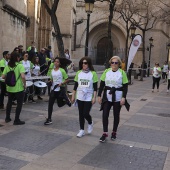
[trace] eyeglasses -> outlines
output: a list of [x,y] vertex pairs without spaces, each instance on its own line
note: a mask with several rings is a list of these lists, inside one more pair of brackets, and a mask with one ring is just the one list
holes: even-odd
[[117,66],[118,62],[111,62],[111,64],[116,64]]
[[81,63],[87,65],[89,63],[85,62],[83,62]]

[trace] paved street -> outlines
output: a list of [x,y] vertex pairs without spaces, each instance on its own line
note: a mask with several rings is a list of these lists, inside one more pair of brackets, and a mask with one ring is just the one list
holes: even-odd
[[[127,112],[123,106],[121,113],[121,118],[116,141],[111,141],[109,137],[106,143],[102,144],[98,142],[102,134],[102,112],[99,112],[99,105],[97,102],[90,111],[94,121],[94,132],[90,135],[86,135],[82,138],[77,138],[76,135],[79,129],[78,115],[78,111],[76,107],[71,107],[65,106],[59,109],[55,103],[53,117],[53,124],[49,126],[44,126],[43,123],[47,114],[47,96],[44,96],[44,101],[39,101],[35,104],[26,103],[23,107],[21,115],[21,119],[26,121],[26,124],[22,126],[13,126],[11,121],[9,124],[4,123],[5,111],[0,111],[0,124],[2,125],[0,128],[0,169],[7,170],[84,170],[170,170],[170,94],[166,94],[166,84],[161,84],[159,92],[152,93],[151,90],[152,78],[145,78],[143,82],[136,80],[133,81],[133,85],[129,86],[128,99],[131,105],[130,112]],[[110,114],[109,134],[111,133],[113,116]],[[14,121],[14,111],[13,109],[11,116]],[[72,90],[72,84],[67,89]]]

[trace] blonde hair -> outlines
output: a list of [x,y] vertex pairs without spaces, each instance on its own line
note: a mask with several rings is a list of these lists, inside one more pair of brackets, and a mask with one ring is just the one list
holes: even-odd
[[109,61],[110,66],[113,59],[117,59],[119,63],[119,66],[123,65],[122,64],[122,62],[119,56],[113,56]]

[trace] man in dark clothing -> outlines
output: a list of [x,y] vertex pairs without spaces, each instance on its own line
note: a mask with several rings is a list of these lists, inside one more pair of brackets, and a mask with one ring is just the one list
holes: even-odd
[[[10,56],[9,51],[4,51],[3,54],[3,58],[4,59],[0,60],[0,78],[2,74],[4,69],[8,63],[8,61],[10,58]],[[4,97],[6,93],[6,86],[5,82],[0,81],[1,90],[0,97],[0,109],[4,109]]]
[[47,69],[46,63],[46,59],[45,50],[43,47],[40,52],[39,54],[38,52],[39,61],[40,67],[40,71],[42,74],[40,75],[45,75],[46,70],[45,72],[46,68]]

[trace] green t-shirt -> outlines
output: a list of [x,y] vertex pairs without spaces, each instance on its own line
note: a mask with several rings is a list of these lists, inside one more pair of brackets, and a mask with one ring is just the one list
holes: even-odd
[[[125,70],[119,69],[115,72],[112,71],[112,68],[108,68],[110,69],[106,69],[103,73],[100,78],[100,80],[105,81],[106,85],[108,84],[112,84],[112,83],[116,85],[116,84],[120,86],[121,84],[125,84],[128,83],[128,79],[126,73],[123,71]],[[122,76],[122,78],[120,79],[117,78],[119,77]]]
[[2,73],[1,68],[5,68],[7,64],[7,62],[4,58],[0,60],[0,76],[2,76]]
[[48,76],[52,75],[51,74],[51,72],[54,68],[54,63],[51,63],[48,70],[47,75]]
[[[6,76],[9,71],[14,70],[16,78],[17,81],[15,86],[14,87],[6,86],[7,87],[7,91],[13,93],[20,92],[24,90],[24,87],[21,76],[20,75],[21,73],[25,73],[25,70],[23,65],[21,64],[16,63],[17,67],[16,65],[15,69],[8,66],[6,66],[3,72],[3,76],[4,75]],[[19,80],[18,78],[19,76]]]

